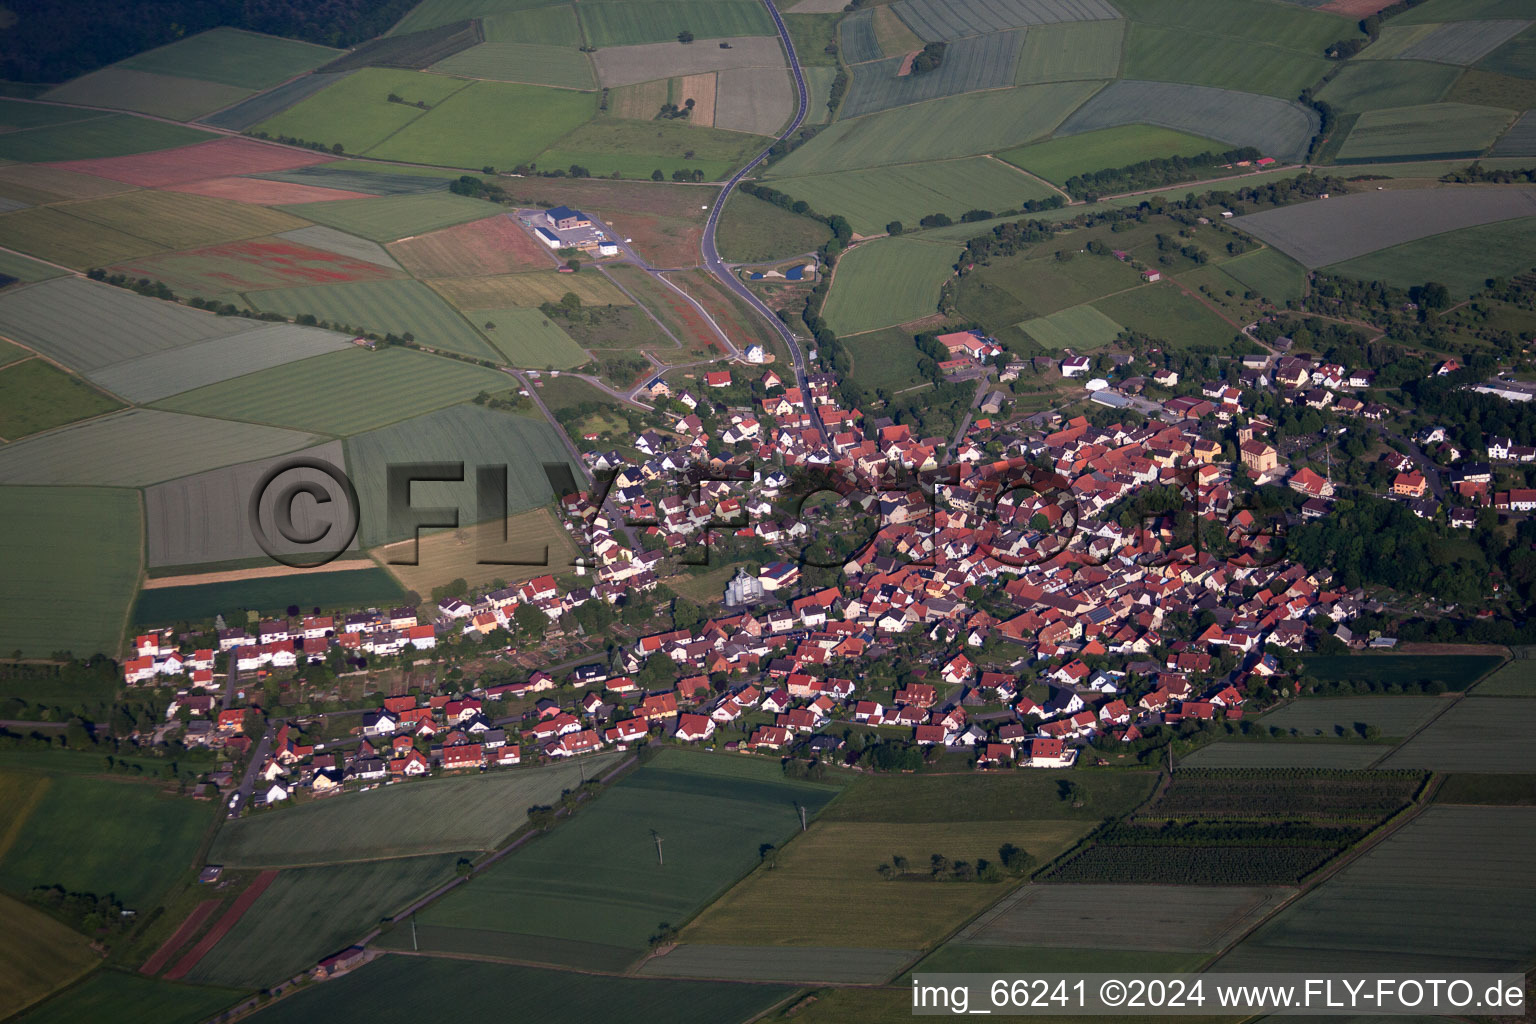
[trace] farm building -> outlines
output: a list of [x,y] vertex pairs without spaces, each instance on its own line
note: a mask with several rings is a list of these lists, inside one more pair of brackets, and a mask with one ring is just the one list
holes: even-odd
[[546,228],[537,226],[534,229],[537,236],[545,245],[552,249],[559,249],[562,243],[560,239]]
[[568,230],[585,227],[590,227],[592,222],[589,217],[580,211],[563,206],[557,206],[546,211],[545,217],[549,227],[558,230]]

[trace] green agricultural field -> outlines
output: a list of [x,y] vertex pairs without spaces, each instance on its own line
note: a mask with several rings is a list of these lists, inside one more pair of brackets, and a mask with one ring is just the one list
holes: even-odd
[[1256,769],[1305,768],[1359,769],[1368,767],[1388,752],[1388,748],[1373,744],[1318,741],[1303,742],[1231,740],[1212,743],[1185,757],[1181,763],[1191,767]]
[[1248,40],[1222,35],[1190,32],[1186,27],[1162,27],[1132,22],[1126,47],[1124,77],[1137,80],[1179,82],[1289,99],[1321,78],[1331,68],[1321,48],[1308,52],[1273,44],[1281,39]]
[[962,312],[995,330],[1035,317],[1046,316],[1064,309],[1130,289],[1142,290],[1138,273],[1127,264],[1108,256],[1079,255],[1064,263],[1051,256],[1029,258],[1022,256],[993,260],[988,266],[978,268],[961,279],[958,304]]
[[304,227],[307,222],[290,214],[246,203],[185,193],[163,192],[145,189],[115,196],[72,203],[60,209],[70,217],[173,249],[182,249],[239,239],[263,236]]
[[[540,767],[505,769],[478,775],[426,779],[364,793],[352,793],[287,809],[280,813],[244,818],[228,823],[221,829],[210,854],[211,861],[233,867],[299,867],[492,849],[525,824],[528,807],[556,802],[562,790],[578,786],[584,768],[569,762]],[[585,771],[594,773],[616,764],[617,755],[603,754],[584,759]]]
[[[59,773],[41,776],[44,789],[21,819],[10,824],[8,846],[0,856],[0,886],[22,893],[35,886],[59,884],[72,891],[115,894],[128,907],[146,913],[156,900],[192,868],[204,835],[219,810],[215,804],[178,797],[153,783]],[[6,772],[7,783],[37,777]]]
[[1512,220],[1466,228],[1413,241],[1325,267],[1328,272],[1365,280],[1379,280],[1396,287],[1407,288],[1432,280],[1442,282],[1459,298],[1481,290],[1488,278],[1520,274],[1536,263],[1536,217]]
[[139,112],[154,116],[184,121],[233,105],[250,96],[253,90],[236,86],[113,66],[94,71],[50,90],[43,96],[48,101]]
[[1524,740],[1536,724],[1536,699],[1499,697],[1468,697],[1461,700],[1393,753],[1381,765],[1387,768],[1425,768],[1448,772],[1527,773],[1531,769],[1529,749]]
[[1346,64],[1332,80],[1319,92],[1319,98],[1344,111],[1363,111],[1434,103],[1440,100],[1458,77],[1458,69],[1446,65],[1414,61],[1359,61]]
[[1276,249],[1267,248],[1221,263],[1220,269],[1245,287],[1259,293],[1276,305],[1282,306],[1288,301],[1301,298],[1306,288],[1306,270]]
[[838,334],[853,334],[911,321],[935,312],[940,288],[951,276],[959,247],[901,238],[889,238],[863,244],[845,253],[838,262],[831,289],[822,312],[830,327]]
[[546,302],[558,302],[567,294],[576,294],[585,305],[633,305],[632,301],[606,278],[596,273],[563,274],[551,269],[546,271],[473,278],[441,279],[427,282],[453,305],[462,310],[539,306]]
[[829,107],[832,84],[836,76],[836,68],[824,67],[802,67],[808,92],[805,125],[826,124],[830,115]]
[[1156,284],[1097,300],[1094,304],[1101,312],[1130,329],[1164,340],[1176,347],[1208,347],[1223,351],[1230,350],[1238,328],[1222,320],[1196,299],[1186,296],[1171,284]]
[[840,344],[853,360],[852,379],[864,388],[885,390],[892,393],[928,382],[928,378],[919,372],[918,364],[925,357],[915,345],[913,333],[897,328],[890,328],[870,332],[843,339]]
[[30,358],[33,354],[27,349],[8,341],[0,340],[0,367],[9,366],[24,359]]
[[0,125],[11,131],[56,125],[102,117],[100,112],[36,104],[17,99],[0,98]]
[[276,1002],[253,1018],[259,1024],[307,1024],[316,1020],[344,1018],[352,1014],[368,1018],[431,1014],[450,991],[460,1012],[472,1017],[492,1017],[505,1012],[509,993],[515,993],[520,1024],[606,1024],[614,1020],[617,1007],[625,1020],[702,1024],[754,1020],[796,993],[792,987],[586,975],[574,986],[571,974],[510,965],[425,957],[398,956],[364,966],[345,977]]
[[[953,943],[967,946],[1028,947],[1050,935],[1054,946],[1081,950],[1132,951],[1207,955],[1217,952],[1267,915],[1295,890],[1276,887],[1090,884],[1082,885],[1034,885],[1022,887],[956,934]],[[1127,929],[1127,916],[1140,920],[1157,919],[1157,928]],[[1055,927],[1070,921],[1070,928]]]
[[106,114],[65,123],[0,134],[0,159],[24,163],[62,161],[143,153],[208,141],[215,137],[209,133],[185,126],[119,114]]
[[198,1024],[239,999],[242,993],[232,990],[178,984],[147,978],[120,970],[104,969],[96,972],[82,983],[72,987],[21,1018],[26,1024]]
[[142,529],[139,496],[133,491],[90,488],[0,487],[0,507],[7,527],[0,539],[0,561],[5,565],[9,585],[0,592],[0,649],[10,652],[19,649],[27,656],[46,657],[58,650],[69,650],[82,657],[99,652],[116,657],[122,638],[127,605],[138,580]]
[[267,89],[278,85],[340,55],[340,51],[295,40],[220,27],[133,56],[114,66],[135,70],[219,83],[250,89]]
[[538,165],[550,168],[566,168],[574,164],[587,168],[592,175],[607,176],[618,174],[627,179],[651,179],[654,170],[660,169],[668,178],[674,170],[702,170],[706,180],[721,180],[761,149],[764,141],[750,134],[701,127],[674,120],[640,122],[601,117],[575,129],[538,155]]
[[1503,662],[1497,655],[1446,655],[1369,653],[1363,655],[1307,656],[1302,663],[1302,674],[1322,681],[1347,680],[1386,684],[1414,685],[1439,680],[1450,691],[1463,691]]
[[433,70],[439,73],[493,81],[518,82],[580,90],[594,90],[596,83],[590,61],[586,55],[571,47],[487,41],[460,52],[434,65]]
[[41,281],[63,276],[66,271],[28,258],[14,253],[0,253],[0,274],[28,283]]
[[1433,797],[1434,803],[1510,806],[1536,806],[1536,776],[1528,774],[1514,775],[1503,775],[1472,773],[1458,773],[1447,776]]
[[[844,797],[828,808],[823,819],[828,822],[934,822],[1068,820],[1097,824],[1105,818],[1129,812],[1152,795],[1158,774],[1150,771],[1089,772],[1084,770],[1062,773],[1035,770],[1015,773],[901,776],[885,774],[860,776],[847,788]],[[1084,807],[1074,807],[1061,797],[1061,785],[1069,777],[1089,795]]]
[[[258,125],[252,130],[275,137],[289,136],[329,146],[340,143],[348,153],[363,153],[427,113],[413,104],[420,102],[434,110],[447,98],[471,85],[467,80],[400,69],[362,68]],[[406,102],[392,103],[386,98],[393,93]]]
[[1104,346],[1114,341],[1122,331],[1121,326],[1089,304],[1067,308],[1047,317],[1027,320],[1017,325],[1047,351],[1059,351],[1070,348],[1080,352]]
[[0,484],[32,484],[137,487],[236,462],[290,452],[314,443],[318,439],[309,434],[258,425],[134,408],[65,427],[0,447]]
[[[922,950],[1007,892],[1006,883],[930,881],[927,868],[932,854],[941,854],[953,861],[997,860],[999,847],[1010,842],[1045,862],[1060,853],[1091,828],[1088,822],[1049,820],[1009,822],[968,822],[963,824],[819,822],[784,846],[773,868],[760,867],[705,911],[682,932],[683,941],[702,944],[841,945]],[[919,876],[909,880],[885,881],[876,869],[880,863],[896,855],[904,856]],[[819,913],[806,914],[807,906],[819,907]]]
[[681,944],[663,956],[651,958],[640,965],[636,972],[640,976],[772,981],[877,984],[887,981],[912,959],[916,951],[841,947],[804,947],[738,946]]
[[1152,125],[1128,125],[1057,138],[1000,153],[998,157],[1057,184],[1062,184],[1075,175],[1130,165],[1149,159],[1225,152],[1232,147],[1228,144]]
[[717,242],[722,258],[734,262],[764,262],[815,251],[831,237],[830,229],[820,222],[791,212],[737,190],[732,193],[718,223]]
[[482,390],[504,391],[508,378],[492,369],[405,349],[391,348],[375,352],[356,349],[314,357],[187,392],[156,405],[174,411],[243,418],[253,423],[271,423],[340,436],[355,434],[469,399]]
[[0,215],[0,245],[20,250],[43,259],[81,270],[113,263],[161,251],[163,247],[153,242],[74,217],[55,207],[34,207]]
[[443,350],[482,359],[494,360],[498,354],[466,320],[423,283],[413,280],[401,281],[360,281],[292,288],[279,288],[247,293],[247,298],[259,311],[280,313],[294,318],[308,313],[320,320],[347,325],[356,330],[380,334],[393,333],[428,348]]
[[192,982],[256,988],[293,976],[371,931],[382,920],[452,878],[461,855],[451,854],[283,870],[231,931],[186,976]]
[[[1024,38],[1023,31],[1016,30],[961,39],[949,44],[944,60],[938,68],[926,74],[904,76],[899,73],[904,61],[902,54],[921,48],[920,44],[901,47],[881,46],[892,57],[861,64],[853,68],[851,85],[839,111],[841,117],[850,118],[911,104],[964,93],[1003,88],[1014,84],[1015,70]],[[876,25],[887,12],[876,10]]]
[[9,896],[0,893],[0,911],[7,925],[0,933],[0,1012],[8,1016],[44,998],[50,993],[87,973],[99,963],[99,958],[90,948],[89,940],[40,911]]
[[[482,30],[488,42],[515,42],[576,48],[583,42],[574,6],[568,3],[556,6],[546,6],[495,14],[482,18]],[[428,6],[424,4],[417,7],[413,14]]]
[[1447,706],[1444,698],[1430,696],[1376,696],[1372,697],[1315,698],[1300,699],[1262,716],[1258,724],[1267,727],[1278,727],[1287,731],[1297,731],[1304,736],[1345,736],[1356,739],[1364,727],[1375,726],[1383,737],[1406,737]]
[[294,208],[310,220],[376,242],[386,242],[422,234],[502,212],[500,208],[480,200],[447,193],[399,195],[368,199],[341,200],[302,204]]
[[88,375],[96,384],[135,403],[150,402],[199,387],[344,348],[349,345],[349,336],[307,327],[280,323],[261,325],[233,334],[122,362]]
[[[477,876],[473,883],[416,915],[418,940],[424,949],[483,952],[529,960],[613,968],[637,957],[663,922],[680,923],[760,861],[760,845],[781,843],[799,827],[798,805],[813,815],[838,792],[834,786],[789,781],[774,762],[672,750],[663,753],[556,828]],[[394,949],[411,937],[396,931],[383,941]],[[654,835],[662,836],[664,865],[658,866]]]
[[[952,940],[938,948],[912,969],[921,972],[966,972],[1008,974],[1015,973],[1025,964],[1031,972],[1076,973],[1081,972],[1130,973],[1188,973],[1201,964],[1208,956],[1198,953],[1111,949],[1091,949],[1051,947],[983,945]],[[1085,886],[1052,886],[1072,891]],[[1130,888],[1139,891],[1152,887],[1138,885]]]
[[1337,14],[1309,10],[1299,5],[1270,3],[1263,0],[1186,0],[1173,4],[1157,0],[1116,0],[1116,6],[1134,23],[1181,30],[1191,34],[1202,33],[1284,47],[1301,53],[1321,55],[1329,44],[1343,38],[1363,38],[1353,20]]
[[1528,658],[1517,657],[1477,684],[1473,691],[1478,697],[1504,696],[1511,697],[1536,697],[1536,662]]
[[1485,57],[1477,66],[1481,70],[1498,74],[1528,78],[1536,78],[1536,28],[1530,28]]
[[543,150],[563,138],[594,115],[597,102],[595,95],[505,82],[478,81],[433,105],[431,109],[368,150],[368,156],[418,163],[468,167],[493,166],[506,169],[532,160]]
[[889,222],[900,221],[909,230],[915,230],[921,217],[937,213],[957,219],[970,210],[1018,209],[1025,201],[1042,199],[1055,194],[1051,189],[1000,161],[985,156],[965,159],[882,167],[774,181],[773,187],[810,204],[812,209],[826,215],[839,214],[850,220],[855,232],[866,236],[884,233]]
[[950,97],[835,123],[770,168],[774,177],[811,175],[888,164],[900,164],[1005,150],[1048,135],[1073,111],[1101,87],[1099,82],[1064,82]]
[[[1469,104],[1525,111],[1536,108],[1536,74],[1529,78],[1521,78],[1469,69],[1462,73],[1443,99]],[[1498,152],[1503,147],[1497,147],[1493,152]]]
[[1119,76],[1126,22],[1121,21],[1085,21],[1033,26],[1027,29],[1014,83],[1020,85],[1059,81],[1112,79]]
[[1528,924],[1536,915],[1536,886],[1522,851],[1536,839],[1536,808],[1434,806],[1268,922],[1215,964],[1217,970],[1376,970],[1524,970],[1536,948],[1536,940]]
[[572,369],[591,361],[591,357],[556,324],[547,319],[540,310],[525,308],[504,308],[472,311],[465,314],[478,329],[484,332],[504,359],[513,366],[540,369]]
[[96,389],[78,377],[70,375],[42,359],[31,359],[0,370],[0,437],[9,441],[68,423],[102,414],[122,407],[122,403]]
[[1280,160],[1299,161],[1304,157],[1318,121],[1316,113],[1298,104],[1273,97],[1180,83],[1123,80],[1114,82],[1090,98],[1062,122],[1056,134],[1063,137],[1131,124],[1147,124],[1220,140],[1232,146],[1253,146]]
[[763,6],[743,0],[599,0],[579,5],[578,13],[588,44],[599,47],[673,41],[681,31],[690,31],[700,40],[730,37],[773,35],[774,27]]
[[[363,519],[360,537],[366,547],[402,538],[406,535],[391,535],[386,528],[386,466],[393,463],[443,461],[466,463],[466,479],[463,484],[422,482],[413,485],[413,504],[420,508],[457,507],[462,525],[479,520],[473,465],[502,465],[508,467],[508,513],[514,513],[546,505],[555,499],[543,468],[545,464],[570,465],[570,459],[553,426],[541,418],[518,416],[470,404],[455,406],[350,438],[347,442],[347,462],[359,494]],[[501,373],[494,389],[505,389],[512,380]],[[571,468],[580,480],[580,468]]]
[[404,592],[386,571],[371,564],[368,568],[288,577],[268,577],[227,582],[140,590],[131,619],[136,626],[162,626],[179,622],[210,623],[221,613],[227,620],[243,621],[245,611],[252,610],[277,615],[296,603],[304,607],[351,608],[397,602]]
[[1457,103],[1436,103],[1416,106],[1365,112],[1356,122],[1338,153],[1339,160],[1358,162],[1381,158],[1476,154],[1487,148],[1509,125],[1515,116],[1512,111]]

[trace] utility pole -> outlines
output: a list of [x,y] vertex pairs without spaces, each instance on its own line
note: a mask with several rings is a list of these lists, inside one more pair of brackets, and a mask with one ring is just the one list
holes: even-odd
[[796,806],[800,816],[803,834],[807,829],[807,819],[805,806],[797,803]]
[[1174,772],[1174,766],[1173,745],[1171,741],[1168,745],[1168,767],[1170,778]]
[[663,838],[654,830],[651,831],[656,844],[659,866],[664,866],[664,862],[662,848]]

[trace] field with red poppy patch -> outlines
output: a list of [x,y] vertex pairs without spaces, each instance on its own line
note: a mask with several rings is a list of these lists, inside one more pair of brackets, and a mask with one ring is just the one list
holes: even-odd
[[110,269],[136,277],[146,277],[162,281],[179,294],[194,296],[299,286],[388,279],[401,276],[385,267],[272,237],[152,256],[118,264]]
[[335,158],[329,154],[310,153],[241,138],[227,138],[174,149],[124,156],[70,161],[45,165],[146,187],[164,186],[232,175],[285,170],[329,161]]
[[548,249],[534,239],[508,213],[434,231],[390,244],[387,249],[403,267],[419,278],[482,277],[536,270],[546,270],[553,266]]
[[219,198],[260,205],[298,204],[313,202],[374,197],[371,193],[326,188],[289,182],[233,176],[169,185],[164,190]]

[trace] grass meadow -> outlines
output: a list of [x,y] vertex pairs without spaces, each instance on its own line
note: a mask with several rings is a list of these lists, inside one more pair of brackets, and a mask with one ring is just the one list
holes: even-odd
[[368,149],[368,156],[414,163],[469,167],[493,166],[506,169],[531,160],[593,116],[597,105],[595,94],[496,81],[477,81],[434,104],[423,116],[413,119]]
[[1208,152],[1223,152],[1230,148],[1228,144],[1153,125],[1138,124],[1110,128],[1047,140],[1000,153],[1000,158],[1059,185],[1075,175],[1134,164],[1148,159],[1178,156],[1193,156]]
[[170,983],[115,969],[103,969],[20,1018],[27,1024],[198,1024],[238,999],[242,993],[234,990]]
[[1212,348],[1224,351],[1232,348],[1238,328],[1222,320],[1196,299],[1186,296],[1172,284],[1155,284],[1147,287],[1117,294],[1096,301],[1094,305],[1103,313],[1126,327],[1166,341],[1176,347]]
[[735,262],[763,262],[815,251],[831,237],[831,232],[825,225],[808,217],[798,215],[739,191],[733,191],[718,223],[717,242],[722,258]]
[[69,650],[81,658],[99,652],[115,657],[121,643],[127,608],[138,580],[142,528],[139,495],[133,491],[82,487],[0,487],[0,514],[7,526],[0,538],[0,563],[4,563],[9,586],[0,591],[0,651],[21,650],[25,656],[46,657],[56,651]]
[[546,318],[540,310],[523,307],[469,311],[464,315],[485,335],[507,363],[517,367],[560,370],[573,369],[589,362],[592,358],[556,324]]
[[121,408],[121,403],[82,380],[41,359],[30,359],[0,369],[0,437],[8,441]]
[[940,288],[953,274],[953,266],[960,247],[892,237],[863,244],[845,253],[840,259],[822,312],[830,327],[839,335],[854,334],[911,321],[936,311]]
[[40,911],[9,896],[0,893],[0,912],[7,925],[0,933],[0,1012],[8,1016],[42,999],[52,992],[85,974],[99,963],[99,957],[91,948],[88,939]]
[[1018,326],[1045,349],[1058,351],[1070,348],[1076,351],[1090,350],[1104,346],[1115,340],[1122,330],[1120,325],[1089,304],[1066,308],[1049,316],[1024,321]]
[[323,321],[349,325],[355,330],[383,334],[410,335],[416,344],[485,360],[496,360],[497,352],[475,328],[428,286],[416,280],[360,281],[291,288],[278,288],[249,293],[247,297],[259,310],[296,317],[307,313]]

